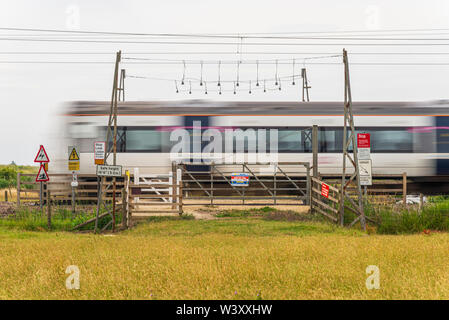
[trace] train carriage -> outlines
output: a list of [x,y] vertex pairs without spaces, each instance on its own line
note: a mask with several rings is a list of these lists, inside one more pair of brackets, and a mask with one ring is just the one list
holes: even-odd
[[[189,134],[192,144],[195,138],[194,129],[200,126],[202,135],[212,128],[220,132],[240,130],[250,134],[246,134],[243,149],[237,149],[238,141],[224,142],[221,152],[215,152],[213,160],[201,153],[208,141],[201,140],[200,151],[191,149],[188,154],[176,159],[185,162],[227,161],[238,158],[253,161],[252,153],[257,152],[251,146],[264,146],[265,150],[279,162],[312,161],[312,147],[308,132],[312,125],[319,125],[319,171],[323,174],[336,174],[341,173],[343,133],[343,102],[218,102],[194,101],[120,102],[118,106],[118,120],[117,163],[131,170],[138,166],[142,172],[155,173],[165,173],[170,170],[173,159],[173,148],[179,140],[173,138],[173,131],[180,129]],[[354,102],[353,109],[356,132],[367,132],[371,134],[371,155],[374,175],[406,173],[410,176],[430,177],[449,173],[449,104],[445,101],[423,103],[411,102]],[[105,140],[110,107],[110,102],[97,102],[81,101],[68,103],[60,116],[63,124],[58,139],[59,146],[75,145],[79,147],[81,155],[81,173],[94,173],[93,142]],[[67,173],[67,163],[63,155],[54,162],[52,172]],[[270,143],[270,131],[276,129],[277,145],[275,149]],[[265,131],[266,135],[259,135],[260,131]]]

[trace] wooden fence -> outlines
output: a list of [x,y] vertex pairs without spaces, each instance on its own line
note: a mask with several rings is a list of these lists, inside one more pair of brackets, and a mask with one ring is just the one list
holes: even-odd
[[[17,178],[17,203],[18,205],[29,202],[39,202],[41,191],[42,193],[42,201],[45,202],[47,197],[45,192],[50,189],[51,200],[58,203],[70,202],[72,199],[72,189],[71,184],[72,178],[72,174],[49,174],[50,180],[49,182],[35,182],[35,174],[26,174],[18,173]],[[78,187],[74,188],[75,202],[83,201],[96,203],[97,199],[98,187],[97,176],[93,174],[83,174],[78,176]],[[103,195],[105,200],[112,200],[113,191],[110,189],[106,190],[107,183],[103,183]],[[123,178],[118,178],[117,181],[116,199],[121,197],[121,191],[124,186]],[[107,178],[108,183],[113,178]]]
[[[311,201],[310,208],[312,213],[317,212],[325,216],[331,220],[336,223],[338,222],[340,202],[340,191],[334,186],[328,183],[316,178],[312,177],[311,190]],[[322,195],[323,185],[327,188],[327,196]]]
[[[369,202],[377,204],[386,203],[397,200],[396,196],[401,196],[403,204],[406,204],[407,190],[407,184],[411,182],[407,179],[407,175],[405,172],[401,174],[395,174],[373,175],[372,180],[373,185],[369,186],[362,186],[362,190],[365,196],[368,196]],[[326,181],[336,186],[339,186],[341,182],[341,177],[338,178],[334,175],[326,175],[327,178]],[[348,190],[355,192],[355,189],[348,188]]]

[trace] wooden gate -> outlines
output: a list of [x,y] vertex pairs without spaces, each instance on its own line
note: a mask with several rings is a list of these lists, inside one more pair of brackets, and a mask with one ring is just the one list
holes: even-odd
[[182,196],[182,187],[180,170],[174,172],[170,172],[165,175],[144,175],[139,173],[137,168],[134,172],[134,176],[132,180],[128,177],[125,184],[126,204],[127,220],[129,225],[133,218],[155,216],[163,214],[177,214],[181,215],[183,213]]
[[311,189],[311,202],[310,207],[312,213],[317,212],[325,216],[336,223],[340,220],[339,219],[340,191],[336,187],[314,177],[312,177]]

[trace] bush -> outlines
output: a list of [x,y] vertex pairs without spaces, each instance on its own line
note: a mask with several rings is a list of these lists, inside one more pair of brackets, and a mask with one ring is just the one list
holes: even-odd
[[16,185],[17,177],[17,170],[16,166],[5,166],[0,168],[0,189],[4,188],[8,188],[12,187]]
[[381,207],[376,209],[368,207],[367,206],[366,215],[378,222],[377,233],[384,234],[397,234],[418,233],[426,230],[445,231],[449,231],[449,201],[441,201],[427,204],[420,212],[416,206],[410,206],[406,208],[402,207]]

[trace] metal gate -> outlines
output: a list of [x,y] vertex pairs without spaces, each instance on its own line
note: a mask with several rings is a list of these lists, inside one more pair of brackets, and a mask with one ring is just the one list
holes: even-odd
[[[278,205],[308,205],[310,201],[310,167],[308,162],[282,162],[271,164],[249,163],[235,164],[200,164],[182,163],[177,165],[181,170],[183,188],[185,195],[184,205],[250,205],[255,206]],[[236,175],[247,177],[248,183],[239,185],[234,182]]]

